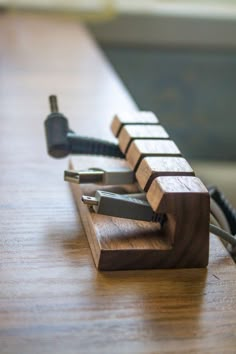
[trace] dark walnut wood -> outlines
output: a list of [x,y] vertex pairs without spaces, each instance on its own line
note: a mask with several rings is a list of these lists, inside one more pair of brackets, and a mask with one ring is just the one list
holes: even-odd
[[126,153],[131,143],[134,139],[165,139],[169,138],[169,136],[165,129],[160,125],[158,124],[154,125],[148,124],[144,125],[144,124],[140,125],[136,124],[132,125],[124,125],[119,135],[119,146],[122,152]]
[[153,112],[145,111],[139,111],[137,112],[129,112],[117,113],[114,117],[112,121],[111,128],[112,131],[115,136],[118,137],[124,125],[144,125],[148,124],[151,125],[155,125],[160,122]]
[[[163,214],[167,217],[164,225],[160,230],[155,222],[139,222],[96,214],[91,208],[84,206],[81,200],[82,195],[94,195],[98,186],[71,185],[78,206],[97,268],[103,270],[139,269],[156,268],[188,268],[204,267],[208,266],[209,248],[209,226],[210,204],[208,191],[201,181],[194,176],[194,172],[185,160],[180,157],[171,157],[167,155],[175,153],[178,149],[173,142],[167,139],[168,135],[160,125],[153,125],[145,124],[141,125],[135,124],[135,120],[130,119],[133,123],[132,125],[124,123],[119,134],[119,145],[123,152],[127,151],[127,159],[133,168],[138,164],[132,161],[140,161],[138,171],[136,175],[139,185],[144,188],[147,193],[147,198],[154,212]],[[146,159],[141,160],[144,154],[149,155],[149,159],[162,159],[154,163]],[[102,186],[102,188],[109,191],[115,191],[113,187]],[[117,122],[117,116],[114,117],[112,125],[113,129]],[[137,184],[133,184],[134,192],[138,192]],[[70,169],[76,169],[75,164],[71,162]],[[122,188],[121,193],[128,193],[128,189]],[[162,148],[162,153],[167,156],[157,156]],[[163,177],[155,178],[159,172]],[[116,168],[120,166],[117,159]],[[132,146],[127,149],[130,141]],[[135,112],[134,118],[138,116]],[[164,162],[166,157],[168,163]],[[81,164],[80,169],[84,168]]]
[[[96,185],[80,185],[70,184],[85,228],[96,267],[101,270],[108,270],[164,268],[187,268],[206,267],[208,263],[209,249],[209,195],[206,189],[199,179],[194,177],[161,177],[154,180],[147,194],[150,204],[156,212],[166,214],[167,218],[164,227],[160,230],[159,224],[151,222],[134,221],[97,214],[81,202],[82,194],[93,196],[98,189],[119,193],[138,193],[136,185],[123,187],[100,187]],[[70,169],[75,169],[75,163],[70,163]],[[168,189],[171,185],[173,190]],[[116,162],[116,167],[120,165]],[[80,168],[84,168],[83,164]]]
[[[204,267],[208,265],[209,247],[209,232],[210,198],[207,190],[199,178],[188,176],[164,176],[155,178],[147,192],[147,198],[154,211],[161,213],[165,213],[167,216],[166,226],[168,235],[173,245],[172,250],[167,263],[169,267]],[[164,257],[163,258],[163,263],[166,264]]]
[[[140,221],[134,221],[115,217],[111,217],[97,214],[84,205],[81,200],[81,195],[94,195],[99,186],[93,185],[80,185],[70,184],[75,197],[86,232],[96,267],[101,270],[143,269],[161,267],[159,262],[160,254],[164,252],[167,258],[172,246],[167,230],[160,231],[160,224]],[[137,185],[132,186],[116,187],[100,187],[101,189],[119,193],[138,193]],[[70,169],[74,169],[74,164],[70,163]]]
[[147,140],[148,139],[140,139],[136,140],[133,140],[126,154],[127,160],[132,170],[136,171],[138,168],[141,162],[144,157],[155,156],[160,156],[164,157],[173,156],[181,156],[181,153],[175,143],[171,140],[164,139],[166,140],[151,139]]
[[182,157],[173,157],[167,156],[163,157],[157,156],[152,156],[143,158],[136,172],[136,177],[138,182],[142,189],[146,191],[149,189],[150,185],[155,178],[161,176],[195,176],[194,172],[192,168],[186,160]]

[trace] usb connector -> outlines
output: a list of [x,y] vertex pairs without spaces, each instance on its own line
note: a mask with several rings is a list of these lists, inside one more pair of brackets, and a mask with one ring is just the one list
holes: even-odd
[[68,170],[64,171],[64,180],[73,183],[81,184],[90,183],[95,183],[103,185],[116,185],[131,184],[135,182],[135,177],[134,173],[131,169],[127,168],[112,169],[106,170],[98,168],[89,168],[91,169],[78,171],[74,170]]
[[154,212],[145,197],[145,194],[142,193],[138,194],[118,194],[105,191],[97,190],[95,196],[96,197],[86,196],[82,196],[82,201],[89,206],[91,206],[96,213],[106,215],[122,218],[152,222],[156,222],[161,224],[162,227],[167,217],[163,214],[158,214]]

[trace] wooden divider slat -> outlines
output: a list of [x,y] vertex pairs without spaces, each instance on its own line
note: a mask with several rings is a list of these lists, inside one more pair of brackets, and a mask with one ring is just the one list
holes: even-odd
[[[159,212],[164,212],[173,211],[176,198],[185,198],[186,196],[191,199],[193,195],[200,194],[208,195],[208,192],[206,188],[199,178],[190,176],[162,176],[154,179],[149,189],[146,194],[148,200],[154,211]],[[196,212],[195,208],[190,210],[189,214]]]
[[137,170],[136,175],[137,180],[142,189],[147,191],[153,179],[160,176],[190,176],[194,176],[194,172],[192,168],[186,160],[182,157],[172,157],[168,156],[166,157],[154,156],[150,156],[152,157],[147,157],[142,160]]
[[146,124],[148,125],[125,125],[123,126],[119,135],[119,146],[122,152],[126,153],[131,142],[135,139],[168,139],[169,137],[168,133],[166,131],[160,124],[152,125]]
[[127,153],[126,158],[130,165],[133,170],[137,169],[138,165],[143,157],[150,156],[181,156],[181,153],[175,143],[171,140],[145,140],[139,139],[141,140],[134,140],[131,144],[129,148]]
[[123,125],[136,124],[144,124],[142,125],[149,124],[156,124],[160,121],[158,119],[153,112],[145,111],[138,111],[140,112],[124,113],[120,113],[115,115],[112,121],[111,128],[112,132],[117,138],[119,134]]
[[210,199],[208,191],[199,178],[190,176],[162,176],[154,179],[146,195],[148,200],[154,211],[158,213],[164,213],[167,217],[166,226],[168,233],[172,240],[174,252],[170,261],[174,264],[196,267],[202,267],[207,266],[209,254],[209,226],[210,204]]

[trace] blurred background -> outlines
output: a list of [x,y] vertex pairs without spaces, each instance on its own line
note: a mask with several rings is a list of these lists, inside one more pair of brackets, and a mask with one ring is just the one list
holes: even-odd
[[78,20],[83,21],[97,40],[100,46],[130,92],[141,110],[151,110],[159,117],[160,121],[169,132],[171,137],[177,144],[185,157],[190,160],[201,176],[207,183],[220,185],[236,206],[236,193],[235,189],[236,173],[235,165],[236,157],[236,107],[235,103],[236,97],[236,1],[217,1],[213,0],[201,1],[134,0],[0,0],[0,5],[14,11],[43,11],[51,13],[62,13],[66,16],[78,16]]

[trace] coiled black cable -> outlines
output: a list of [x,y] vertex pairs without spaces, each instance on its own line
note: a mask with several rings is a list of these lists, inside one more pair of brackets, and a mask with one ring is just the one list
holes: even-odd
[[84,137],[78,136],[74,134],[68,133],[67,135],[69,146],[69,150],[71,154],[76,154],[97,155],[108,156],[112,157],[123,158],[125,157],[123,153],[121,151],[118,145],[111,142],[100,139],[97,139],[88,137]]

